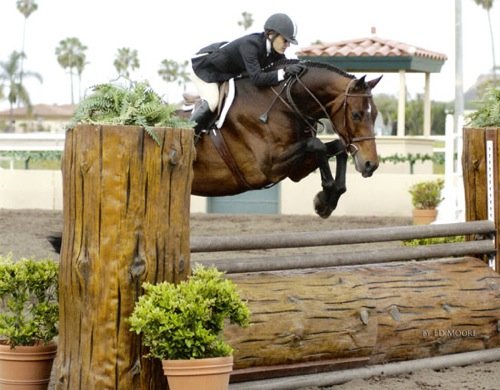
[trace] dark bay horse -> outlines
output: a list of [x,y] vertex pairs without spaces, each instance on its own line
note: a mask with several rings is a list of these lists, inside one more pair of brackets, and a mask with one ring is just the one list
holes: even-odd
[[[253,189],[258,189],[274,185],[287,177],[298,182],[319,167],[321,175],[322,189],[315,197],[314,204],[317,214],[324,218],[328,217],[336,207],[339,197],[346,191],[345,174],[348,153],[352,155],[357,170],[365,177],[370,177],[379,166],[374,133],[374,125],[377,113],[371,92],[381,78],[365,82],[365,76],[359,79],[337,68],[326,64],[313,62],[300,62],[307,67],[300,76],[291,78],[272,88],[259,88],[254,86],[248,78],[236,79],[236,97],[221,129],[204,134],[196,144],[197,155],[194,165],[194,179],[192,185],[192,195],[215,196],[233,195]],[[339,139],[325,143],[316,137],[316,125],[320,118],[329,118]],[[330,168],[329,159],[335,155],[337,161],[335,179]],[[288,60],[272,66],[277,69],[298,60]]]
[[[296,183],[316,169],[320,169],[322,189],[316,196],[314,202],[316,213],[326,219],[336,207],[339,198],[346,190],[345,176],[348,154],[352,155],[357,170],[365,177],[370,177],[379,165],[375,142],[374,127],[377,111],[370,91],[376,86],[380,78],[366,82],[364,77],[359,79],[337,68],[322,63],[306,62],[306,70],[298,77],[290,79],[273,88],[256,88],[246,77],[236,81],[236,97],[222,128],[202,136],[196,144],[196,159],[194,163],[194,176],[191,194],[205,196],[233,195],[253,189],[268,187],[288,177]],[[325,143],[316,137],[316,123],[323,118],[329,118],[339,139]],[[57,252],[60,248],[61,236],[48,237]],[[336,175],[334,179],[330,169],[329,158],[336,157]],[[290,60],[274,66],[282,67],[297,60]]]

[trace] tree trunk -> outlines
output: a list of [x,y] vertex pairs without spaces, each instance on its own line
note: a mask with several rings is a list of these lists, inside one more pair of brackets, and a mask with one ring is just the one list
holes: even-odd
[[127,126],[99,126],[83,125],[67,132],[62,166],[64,190],[64,223],[60,270],[60,331],[57,361],[56,389],[121,389],[165,389],[165,382],[160,363],[142,357],[145,353],[140,344],[140,338],[129,331],[128,319],[140,294],[142,282],[178,281],[185,278],[189,271],[189,210],[194,152],[192,131],[188,129],[153,129],[161,141],[159,146],[142,128]]
[[247,328],[229,327],[225,333],[235,350],[235,368],[255,371],[255,367],[265,367],[263,371],[272,371],[272,366],[294,364],[300,369],[307,362],[329,361],[332,367],[336,359],[344,364],[346,360],[367,362],[371,364],[419,358],[496,347],[500,346],[500,336],[498,332],[500,277],[477,258],[465,258],[359,266],[326,268],[313,270],[270,272],[228,275],[238,286],[252,313],[252,324]]

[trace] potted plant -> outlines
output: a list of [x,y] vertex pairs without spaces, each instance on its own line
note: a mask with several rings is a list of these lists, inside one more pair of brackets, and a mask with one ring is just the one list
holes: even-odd
[[[197,265],[188,280],[175,284],[165,282],[157,284],[143,283],[145,294],[140,297],[130,318],[131,330],[142,335],[142,343],[149,348],[148,357],[162,359],[163,368],[171,390],[202,389],[206,390],[227,389],[233,364],[232,349],[222,338],[222,332],[226,319],[241,326],[248,326],[250,313],[246,304],[241,298],[233,282],[223,277],[223,273],[212,267],[207,268]],[[202,376],[208,373],[208,377]]]
[[58,333],[58,264],[50,259],[37,260],[24,258],[14,262],[11,256],[5,257],[0,256],[0,388],[5,390],[10,389],[37,390],[47,389],[50,377],[53,360],[56,354],[57,345],[53,340]]
[[443,199],[441,195],[444,185],[443,179],[436,179],[438,180],[420,182],[415,184],[410,187],[409,192],[412,198],[413,212],[413,224],[428,224],[432,222],[436,219],[437,212],[436,208]]

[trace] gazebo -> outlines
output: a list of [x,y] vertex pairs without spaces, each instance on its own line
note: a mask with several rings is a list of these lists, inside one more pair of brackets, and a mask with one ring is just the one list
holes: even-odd
[[425,73],[424,106],[424,125],[423,132],[424,136],[430,136],[431,124],[430,79],[430,73],[439,73],[443,64],[448,59],[445,54],[435,52],[423,49],[410,44],[380,38],[372,34],[372,37],[348,40],[330,43],[321,43],[302,48],[296,54],[299,59],[329,63],[350,72],[369,72],[390,73],[399,72],[400,80],[398,111],[397,136],[404,136],[405,132],[406,72],[419,73]]

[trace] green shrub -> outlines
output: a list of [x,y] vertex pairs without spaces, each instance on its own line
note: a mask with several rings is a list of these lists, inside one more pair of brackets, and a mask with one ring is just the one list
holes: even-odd
[[441,193],[444,187],[444,182],[442,179],[438,179],[435,181],[429,181],[421,182],[417,183],[410,187],[409,192],[412,197],[412,204],[414,208],[419,209],[435,209],[440,203],[444,199],[441,197]]
[[59,313],[58,298],[58,264],[50,259],[39,260],[23,259],[15,262],[9,257],[0,257],[0,339],[13,347],[20,345],[34,345],[41,342],[45,344],[51,341],[58,333],[58,317]]
[[233,282],[223,278],[223,273],[218,271],[215,267],[206,268],[201,266],[197,266],[188,280],[175,284],[165,282],[154,285],[149,283],[142,284],[146,294],[140,297],[129,320],[131,325],[131,330],[143,336],[143,344],[150,349],[149,356],[161,359],[192,359],[225,356],[229,356],[232,352],[232,348],[222,339],[222,335],[225,319],[241,326],[247,326],[249,321],[250,313],[246,304],[240,297]]
[[404,246],[411,246],[428,245],[439,244],[464,242],[466,237],[462,236],[451,236],[449,237],[444,237],[426,238],[418,239],[406,240],[403,242]]

